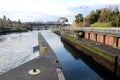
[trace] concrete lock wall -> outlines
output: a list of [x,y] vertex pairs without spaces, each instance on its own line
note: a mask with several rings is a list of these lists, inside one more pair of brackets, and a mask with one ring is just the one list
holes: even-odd
[[106,35],[105,38],[105,44],[112,46],[113,46],[113,42],[114,40],[113,36],[109,35]]
[[[120,75],[120,56],[116,56],[118,57],[117,60],[117,62],[115,58],[117,57],[113,54],[115,53],[111,54],[108,53],[110,52],[103,51],[98,48],[97,48],[94,46],[92,46],[87,43],[83,41],[81,40],[83,39],[79,40],[78,39],[65,35],[63,35],[61,36],[62,40],[63,40],[68,43],[70,44],[77,49],[84,52],[85,54],[92,57],[93,59],[94,60],[109,70],[114,73],[118,75],[119,77]],[[93,35],[94,34],[91,34],[91,39]],[[104,36],[100,35],[98,36],[102,37]],[[110,39],[112,38],[111,36]],[[107,37],[109,37],[108,35]]]
[[[119,76],[120,76],[120,56],[113,53],[113,54],[109,54],[108,52],[103,50],[103,51],[89,45],[85,45],[84,41],[82,41],[83,39],[79,38],[82,40],[80,41],[77,40],[79,39],[73,39],[73,37],[70,37],[71,35],[68,37],[67,35],[63,35],[62,38],[62,39],[67,40],[65,41],[71,44],[71,45],[87,54],[88,56],[92,56],[93,59],[108,69]],[[88,39],[87,41],[92,40],[89,42],[97,42],[102,43],[106,45],[113,46],[110,48],[115,47],[120,49],[120,37],[119,35],[107,34],[94,32],[86,31],[84,33],[84,39]],[[116,52],[115,50],[115,52],[119,54],[119,51]],[[109,52],[111,53],[113,51]],[[110,49],[112,50],[114,49]],[[118,50],[117,48],[116,50]],[[116,58],[117,56],[117,60]]]
[[97,34],[97,42],[104,43],[103,38],[104,40],[104,36],[101,34]]
[[90,40],[94,41],[95,38],[93,37],[95,36],[94,33],[90,33]]
[[87,32],[85,32],[85,39],[89,39],[89,33]]
[[[115,39],[113,35],[104,34],[100,33],[89,32],[85,32],[84,38],[87,39],[101,43],[111,46],[113,46],[119,48],[120,50],[120,37],[117,37],[117,40]],[[116,43],[116,46],[115,45]]]
[[118,47],[120,50],[120,36],[118,39]]
[[105,36],[105,44],[109,45],[107,44],[109,44],[108,41],[109,43],[108,37],[109,36]]
[[118,64],[117,73],[120,77],[120,56],[118,56]]

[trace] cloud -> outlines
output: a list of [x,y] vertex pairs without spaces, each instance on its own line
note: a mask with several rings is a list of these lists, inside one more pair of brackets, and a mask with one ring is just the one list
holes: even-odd
[[53,2],[49,1],[51,0],[34,0],[36,1],[32,0],[0,0],[0,10],[3,11],[20,11],[31,12],[29,11],[39,12],[52,15],[62,15],[67,14],[67,8],[61,4],[56,2],[51,1]]
[[[27,20],[27,22],[34,21],[57,21],[59,18],[59,16],[56,16],[43,13],[39,12],[28,12],[16,11],[12,11],[10,12],[0,12],[0,14],[2,14],[6,15],[6,17],[11,19],[12,20],[17,21],[19,18],[22,22],[26,22]],[[3,16],[4,15],[0,15],[2,18]],[[8,16],[8,14],[9,14],[9,15]]]
[[119,3],[120,5],[120,0],[103,0],[105,1],[99,0],[74,0],[77,1],[73,3],[71,7],[83,6],[87,6],[98,5],[111,5],[118,4]]
[[58,17],[58,16],[60,17],[65,16],[67,15],[69,11],[68,12],[67,7],[63,6],[61,3],[55,2],[51,0],[52,1],[48,0],[0,0],[0,16],[2,17],[4,15],[8,16],[10,19],[15,20],[21,19],[21,20],[25,21],[29,20],[27,21],[32,20],[30,21],[37,20],[48,20],[52,19],[50,20],[55,19],[55,21]]
[[73,7],[69,7],[68,10],[72,13],[69,15],[67,15],[68,18],[71,23],[72,23],[73,20],[75,20],[75,15],[79,14],[79,13],[83,14],[83,17],[86,17],[90,12],[94,10],[103,8],[107,7],[111,6],[110,5],[114,7],[118,6],[120,9],[120,5],[119,7],[120,3],[115,3],[117,4],[99,4],[89,5],[79,6]]
[[[67,17],[70,21],[71,22],[74,18],[74,17],[77,13],[81,13],[80,12],[85,14],[86,15],[92,10],[93,10],[100,7],[101,8],[102,6],[100,5],[107,5],[112,4],[110,5],[118,4],[118,5],[120,4],[120,0],[103,0],[105,1],[97,0],[0,0],[0,16],[2,17],[4,15],[8,16],[10,19],[15,20],[21,19],[23,21],[28,21],[32,20],[30,21],[43,20],[56,20],[60,17]],[[97,6],[99,5],[99,7],[95,7]]]

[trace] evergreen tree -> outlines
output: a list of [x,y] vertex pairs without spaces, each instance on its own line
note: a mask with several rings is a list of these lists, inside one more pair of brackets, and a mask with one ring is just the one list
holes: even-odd
[[83,22],[83,18],[82,14],[79,14],[75,16],[75,21],[77,24],[81,22]]

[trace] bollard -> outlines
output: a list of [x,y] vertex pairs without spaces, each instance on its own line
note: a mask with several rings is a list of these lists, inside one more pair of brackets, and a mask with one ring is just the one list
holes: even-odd
[[40,55],[42,55],[46,53],[46,47],[40,47]]
[[81,32],[78,33],[80,37],[81,36],[84,34]]
[[36,69],[33,69],[33,72],[36,72]]
[[32,69],[28,71],[28,74],[31,75],[39,75],[41,71],[39,70],[41,69],[35,69],[37,68],[33,69]]

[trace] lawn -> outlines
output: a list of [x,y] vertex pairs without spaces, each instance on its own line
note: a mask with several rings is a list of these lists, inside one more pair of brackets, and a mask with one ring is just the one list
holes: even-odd
[[103,23],[99,22],[97,22],[92,24],[89,26],[94,27],[112,27],[111,22],[107,22]]

